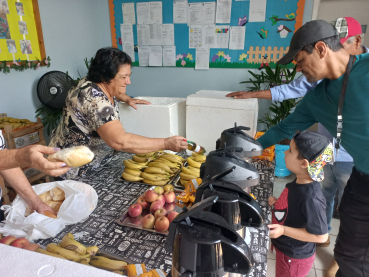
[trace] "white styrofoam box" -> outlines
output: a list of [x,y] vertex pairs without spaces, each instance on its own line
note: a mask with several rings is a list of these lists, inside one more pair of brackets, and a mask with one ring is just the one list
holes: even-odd
[[150,101],[152,105],[137,105],[137,111],[124,102],[119,102],[120,116],[120,120],[124,128],[127,132],[147,137],[156,138],[163,138],[176,135],[185,136],[186,132],[186,98],[157,97],[134,97],[137,99],[142,99]]
[[87,266],[79,263],[66,260],[27,250],[21,249],[16,247],[0,244],[0,261],[1,277],[30,276],[44,276],[63,277],[67,276],[74,277],[86,276],[97,277],[112,277],[117,276],[117,274],[91,266]]
[[207,152],[215,150],[216,141],[220,136],[222,131],[229,128],[233,127],[236,121],[238,126],[243,126],[250,127],[250,130],[245,132],[252,137],[256,134],[258,113],[258,99],[236,99],[224,96],[227,94],[232,92],[230,91],[218,91],[202,90],[194,94],[188,96],[186,102],[186,138],[199,144],[205,148]]

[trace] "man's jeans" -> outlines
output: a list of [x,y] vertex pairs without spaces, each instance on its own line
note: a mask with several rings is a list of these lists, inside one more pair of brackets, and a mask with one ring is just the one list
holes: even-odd
[[325,196],[326,200],[326,211],[327,221],[329,232],[331,229],[330,225],[333,214],[334,208],[334,198],[338,189],[338,205],[340,204],[343,192],[348,180],[350,177],[354,163],[350,162],[336,162],[332,165],[328,164],[324,167],[324,179],[321,183],[323,195]]

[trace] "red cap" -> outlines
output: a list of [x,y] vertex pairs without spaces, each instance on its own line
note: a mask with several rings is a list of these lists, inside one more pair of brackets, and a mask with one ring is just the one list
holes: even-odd
[[344,18],[339,18],[332,22],[339,34],[341,44],[343,44],[349,38],[356,35],[361,34],[362,34],[362,29],[360,24],[358,21],[351,17],[342,17]]

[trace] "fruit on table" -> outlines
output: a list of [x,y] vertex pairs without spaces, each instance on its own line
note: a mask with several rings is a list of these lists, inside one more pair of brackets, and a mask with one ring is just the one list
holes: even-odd
[[77,262],[81,259],[81,256],[78,254],[72,251],[58,246],[54,243],[50,243],[49,245],[48,243],[46,250],[48,251],[62,256],[69,260]]
[[164,170],[169,173],[173,173],[172,172],[171,168],[167,165],[159,162],[150,162],[148,165],[148,167],[153,167],[160,168]]
[[167,160],[173,163],[182,164],[183,160],[184,159],[176,155],[172,155],[166,154],[159,157]]
[[192,171],[194,171],[200,173],[200,169],[195,167],[193,167],[189,165],[186,167]]
[[135,176],[140,177],[142,173],[142,171],[138,170],[128,169],[130,168],[125,167],[124,171],[129,174]]
[[163,187],[164,191],[165,192],[170,191],[174,191],[174,186],[170,184],[168,184]]
[[196,155],[198,156],[193,156],[192,159],[197,162],[204,163],[206,160],[206,156],[204,155]]
[[146,179],[144,179],[143,182],[150,185],[157,186],[163,186],[167,184],[169,180],[159,181],[154,181]]
[[164,193],[165,202],[168,203],[173,203],[175,199],[175,193],[173,191],[169,191]]
[[149,207],[149,203],[145,200],[144,196],[142,196],[138,198],[137,203],[137,204],[141,205],[142,209],[147,209]]
[[163,175],[161,174],[152,174],[144,172],[143,171],[142,175],[141,175],[143,179],[154,181],[162,181],[166,180],[169,181],[170,177],[170,175],[168,174]]
[[9,245],[15,240],[17,239],[16,237],[12,236],[5,236],[7,237],[3,237],[0,241],[0,243],[4,244]]
[[158,196],[158,194],[156,192],[152,190],[148,190],[147,192],[146,190],[145,196],[145,200],[148,202],[153,202],[157,200]]
[[162,174],[164,175],[168,173],[168,172],[161,168],[155,167],[148,167],[144,169],[144,172],[154,174]]
[[92,266],[88,263],[90,262],[85,259],[81,259],[78,263],[80,263],[85,265]]
[[158,217],[155,221],[155,230],[157,230],[159,232],[163,232],[167,230],[168,230],[169,226],[169,222],[168,218],[167,218],[163,216],[162,217]]
[[37,249],[36,252],[43,254],[44,254],[55,257],[63,259],[67,259],[66,258],[62,256],[52,252],[50,252],[41,248]]
[[122,261],[118,261],[109,259],[105,257],[100,256],[96,256],[91,258],[90,264],[96,267],[103,269],[112,271],[117,270],[123,270],[123,266],[127,265],[127,263]]
[[176,206],[177,205],[173,202],[174,203],[166,203],[163,208],[167,210],[168,212],[173,211],[175,210]]
[[170,224],[173,220],[178,214],[178,213],[174,211],[170,211],[167,217],[169,221]]
[[130,206],[128,212],[131,217],[137,217],[141,215],[142,211],[142,206],[138,204],[134,204]]
[[196,161],[192,158],[194,157],[188,157],[187,160],[188,164],[193,167],[198,168],[202,167],[201,166],[201,162]]
[[159,195],[165,194],[163,193],[165,192],[163,187],[158,186],[154,188],[154,191]]
[[160,216],[166,217],[168,214],[168,212],[163,208],[156,210],[155,215],[154,213],[155,218],[162,217]]
[[91,246],[86,248],[86,253],[90,255],[91,257],[94,256],[95,256],[98,251],[98,247],[96,246]]
[[152,203],[150,207],[150,213],[154,214],[156,211],[157,210],[163,208],[164,204],[160,201],[156,201]]
[[162,203],[164,205],[166,203],[164,195],[159,195],[156,201],[158,201]]
[[138,163],[132,160],[131,160],[127,159],[129,160],[124,160],[123,162],[125,166],[126,167],[133,170],[140,170],[147,167],[146,165]]
[[23,249],[33,251],[35,251],[40,248],[40,245],[33,243],[31,243],[23,247]]
[[127,172],[123,172],[122,175],[123,178],[128,181],[132,181],[137,182],[137,181],[141,181],[144,179],[141,177],[136,176],[126,173]]
[[79,259],[79,263],[81,263],[86,262],[88,265],[91,259],[91,256],[88,254],[84,254],[86,255],[82,255],[80,261]]
[[158,152],[155,151],[153,152],[151,152],[143,154],[135,154],[136,156],[141,157],[148,158],[153,156]]
[[142,226],[147,229],[152,229],[154,227],[155,219],[154,215],[150,214],[148,214],[144,216],[142,220]]
[[136,155],[133,155],[132,158],[132,160],[139,163],[143,163],[147,162],[147,158],[145,157],[140,157]]
[[154,162],[159,162],[165,164],[171,168],[172,170],[175,169],[179,169],[180,165],[181,164],[175,163],[173,163],[163,158],[157,158],[159,159],[155,159]]
[[197,176],[186,174],[182,172],[180,172],[180,175],[181,179],[185,180],[189,180],[196,179],[197,177]]
[[12,242],[10,245],[18,248],[22,248],[31,243],[25,238],[19,238],[13,241]]
[[64,236],[61,242],[61,247],[66,248],[64,249],[70,250],[80,255],[82,255],[86,254],[86,247],[80,243],[73,239],[72,239],[68,234]]
[[189,169],[185,167],[181,167],[183,168],[181,169],[184,174],[192,175],[198,177],[200,177],[200,171],[194,171]]
[[180,179],[180,182],[182,186],[185,186],[189,180],[186,180]]

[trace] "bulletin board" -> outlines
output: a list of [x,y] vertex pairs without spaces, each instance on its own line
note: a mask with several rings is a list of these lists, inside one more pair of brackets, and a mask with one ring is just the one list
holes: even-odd
[[0,62],[9,61],[8,64],[21,61],[44,61],[46,57],[38,4],[37,0],[0,0]]
[[[242,1],[232,0],[231,17],[230,23],[224,24],[216,24],[216,26],[226,25],[235,26],[246,26],[244,49],[240,50],[233,50],[222,48],[210,48],[209,68],[259,68],[266,64],[271,67],[275,67],[276,63],[284,54],[288,52],[290,41],[295,31],[302,26],[305,0],[267,0],[264,22],[248,22],[250,6],[250,0]],[[196,49],[189,48],[189,26],[186,24],[174,24],[174,43],[176,47],[176,67],[195,67]],[[135,3],[135,13],[137,13],[136,7],[136,3],[141,2],[154,2],[146,0],[109,0],[110,18],[112,38],[112,45],[122,50],[120,25],[123,23],[123,18],[122,3]],[[163,24],[173,23],[173,0],[162,0],[162,4]],[[135,54],[135,59],[134,66],[139,66],[139,59],[137,47],[137,24],[133,24],[133,29]],[[188,0],[188,3],[203,2],[216,2],[216,0]]]

